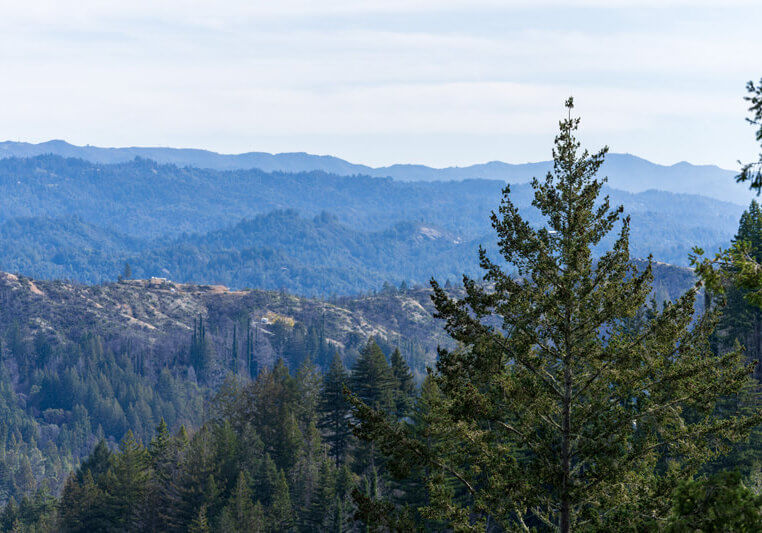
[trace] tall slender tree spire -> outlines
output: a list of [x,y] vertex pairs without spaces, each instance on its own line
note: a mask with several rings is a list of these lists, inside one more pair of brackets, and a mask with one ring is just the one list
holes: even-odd
[[[401,476],[425,464],[431,494],[427,515],[463,530],[497,523],[507,530],[528,530],[535,523],[565,532],[580,528],[617,530],[623,520],[656,519],[669,514],[671,490],[723,446],[760,420],[759,414],[723,419],[711,408],[719,398],[737,393],[750,377],[740,351],[714,356],[708,340],[717,318],[710,312],[693,320],[697,286],[634,329],[626,323],[648,301],[652,276],[650,263],[640,272],[629,259],[629,218],[600,194],[605,181],[596,177],[607,149],[589,155],[574,136],[580,120],[572,116],[573,100],[569,98],[553,151],[554,167],[543,180],[533,179],[534,206],[545,220],[533,224],[523,218],[506,187],[498,212],[491,215],[501,257],[518,272],[511,276],[481,248],[480,263],[485,272],[483,282],[464,278],[465,298],[455,299],[433,281],[436,315],[461,348],[441,351],[433,379],[442,395],[430,416],[435,420],[424,439],[356,396],[350,399],[362,423],[355,433],[374,442],[390,457],[390,469]],[[593,253],[616,228],[610,249],[595,260]],[[448,488],[455,481],[470,497],[459,498]]]

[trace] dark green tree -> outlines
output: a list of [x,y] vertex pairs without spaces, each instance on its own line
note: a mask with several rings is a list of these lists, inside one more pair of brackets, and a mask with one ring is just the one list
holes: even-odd
[[320,471],[317,485],[311,499],[304,521],[304,531],[328,531],[332,516],[332,508],[335,502],[335,471],[331,464],[328,460],[323,460],[320,466]]
[[199,316],[198,321],[194,321],[194,329],[189,350],[189,355],[190,363],[202,380],[206,380],[212,375],[215,359],[215,354],[213,345],[210,339],[207,338],[206,331],[206,326],[204,322],[203,317]]
[[86,471],[80,475],[71,475],[64,486],[59,505],[59,516],[61,531],[75,533],[87,533],[93,531],[109,531],[117,525],[110,514],[107,505],[107,493],[96,484],[90,471]]
[[248,478],[244,472],[240,472],[238,476],[234,490],[229,499],[228,504],[223,511],[221,521],[221,529],[224,531],[230,531],[255,532],[264,531],[264,524],[265,520],[261,506],[253,502],[250,488]]
[[374,340],[370,338],[353,367],[350,382],[351,391],[371,407],[384,410],[388,412],[392,410],[394,405],[394,394],[395,380],[391,369],[382,350]]
[[337,466],[343,462],[348,449],[351,436],[351,430],[349,425],[350,407],[344,395],[344,387],[349,383],[349,376],[338,353],[336,353],[331,364],[329,371],[324,375],[319,408],[320,414],[319,426],[325,433],[324,440],[329,444],[332,455]]
[[719,532],[729,531],[741,533],[762,531],[762,496],[756,495],[742,483],[741,476],[739,472],[724,472],[702,480],[687,480],[681,483],[675,491],[673,507],[665,529],[668,533]]
[[[724,292],[725,302],[716,334],[719,349],[732,349],[736,340],[744,347],[749,360],[757,362],[756,373],[758,379],[762,374],[762,309],[749,302],[750,290],[728,282]],[[743,246],[748,250],[750,258],[757,262],[762,261],[762,209],[754,199],[741,217],[738,231],[734,239],[734,244]]]
[[[704,251],[698,247],[694,248],[691,262],[696,272],[704,281],[709,291],[722,296],[729,285],[746,291],[745,298],[747,302],[762,308],[762,266],[759,261],[758,250],[750,249],[747,242],[737,240],[728,250],[721,250],[712,258],[704,257]],[[757,127],[756,140],[762,143],[762,78],[757,85],[750,80],[746,87],[748,95],[743,99],[750,103],[748,123]],[[739,182],[748,182],[750,189],[756,191],[758,195],[762,192],[762,151],[757,161],[743,164],[740,174],[735,178]],[[754,214],[750,210],[748,220],[753,223]]]
[[394,393],[395,399],[395,410],[397,417],[403,417],[408,415],[413,405],[416,391],[415,381],[412,373],[408,365],[400,353],[399,349],[395,349],[391,357],[391,367],[395,380],[395,389]]
[[237,331],[237,327],[238,326],[234,325],[231,352],[231,369],[234,374],[239,374],[239,361],[238,350]]
[[[171,486],[166,489],[166,501],[169,505],[164,511],[164,522],[167,526],[167,531],[185,531],[197,516],[200,509],[203,505],[208,513],[210,507],[219,503],[216,499],[218,493],[213,474],[216,466],[214,462],[214,447],[211,436],[212,432],[208,426],[203,426],[193,437],[185,447],[185,451],[179,459],[179,473],[173,478]],[[214,502],[210,501],[210,497],[215,498]],[[210,482],[215,486],[210,487]]]
[[165,422],[162,418],[148,447],[148,452],[153,471],[148,490],[148,499],[151,504],[147,508],[145,519],[148,529],[154,531],[161,531],[169,529],[171,509],[175,501],[176,494],[174,490],[180,473],[178,464],[180,459],[182,449],[178,439],[172,437]]
[[284,473],[281,469],[276,477],[274,489],[268,511],[269,524],[271,531],[289,531],[294,524],[294,514],[292,506],[288,484]]
[[[747,118],[747,122],[754,126],[758,127],[755,136],[757,141],[762,143],[762,78],[756,85],[753,81],[749,81],[746,87],[748,95],[744,98],[750,105],[749,110],[751,117]],[[749,163],[743,165],[741,172],[737,178],[738,182],[749,182],[750,189],[755,190],[758,194],[762,189],[762,152],[758,161]]]
[[[736,394],[748,382],[750,370],[738,349],[715,357],[708,341],[718,316],[713,311],[694,318],[694,303],[698,286],[662,309],[637,332],[622,325],[648,301],[652,276],[650,263],[639,272],[629,258],[629,218],[599,195],[605,181],[595,178],[607,150],[591,155],[581,149],[574,135],[580,119],[571,117],[572,99],[566,102],[569,117],[561,121],[553,152],[554,166],[543,181],[533,179],[534,206],[545,220],[531,224],[520,215],[507,186],[498,212],[491,215],[502,257],[517,273],[509,275],[481,249],[480,262],[485,271],[483,283],[464,277],[465,298],[453,299],[433,281],[435,313],[461,348],[441,351],[434,378],[442,396],[430,437],[436,445],[418,438],[407,426],[396,424],[356,395],[351,400],[362,423],[357,434],[376,443],[391,459],[391,470],[400,476],[425,463],[430,469],[428,517],[447,521],[455,529],[484,529],[495,523],[509,530],[543,526],[565,532],[575,529],[608,529],[669,516],[672,490],[729,442],[739,438],[761,419],[759,415],[722,418],[713,410],[718,399]],[[615,227],[620,226],[612,248],[594,262],[593,250]],[[469,496],[463,500],[447,488],[448,477],[456,479]]]
[[207,507],[203,504],[199,509],[197,514],[189,526],[188,531],[190,533],[211,533],[212,530],[209,524],[207,513]]
[[148,453],[142,445],[136,441],[130,430],[120,444],[119,453],[115,455],[111,467],[106,475],[106,487],[110,512],[118,526],[125,530],[132,531],[140,529],[143,525],[152,473]]
[[[383,352],[374,339],[370,339],[362,350],[352,370],[350,381],[351,392],[357,396],[365,404],[388,416],[395,412],[395,378]],[[383,463],[383,458],[379,455],[374,443],[363,441],[353,451],[353,468],[358,474],[367,476],[372,470],[374,477],[377,473],[377,467]]]

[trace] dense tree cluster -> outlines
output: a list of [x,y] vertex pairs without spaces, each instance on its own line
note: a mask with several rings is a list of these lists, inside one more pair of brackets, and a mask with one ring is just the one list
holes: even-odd
[[351,370],[346,369],[338,356],[334,357],[329,371],[323,375],[308,357],[294,373],[280,359],[272,369],[262,370],[254,380],[231,375],[216,394],[207,421],[194,433],[181,427],[174,435],[162,419],[146,446],[129,430],[116,448],[101,440],[85,461],[68,477],[57,505],[45,492],[38,492],[38,503],[28,499],[19,505],[11,501],[2,515],[3,528],[34,527],[42,531],[334,531],[356,530],[354,494],[376,499],[383,495],[399,502],[418,497],[413,486],[393,481],[383,468],[383,460],[375,449],[356,439],[349,430],[349,405],[342,391],[345,386],[355,386],[360,397],[398,419],[412,416],[416,391],[410,370],[397,350],[389,359],[372,339],[363,348]]

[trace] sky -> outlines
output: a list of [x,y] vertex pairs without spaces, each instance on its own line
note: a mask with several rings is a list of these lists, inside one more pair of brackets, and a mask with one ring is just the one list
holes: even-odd
[[363,164],[421,163],[439,167],[499,160],[516,163],[549,159],[565,98],[573,94],[582,123],[580,137],[593,150],[605,144],[614,152],[628,152],[665,165],[683,161],[737,168],[737,160],[755,160],[759,151],[752,127],[746,124],[745,82],[762,77],[761,1],[757,0],[565,0],[325,0],[109,1],[0,1],[0,139],[39,142],[51,139],[101,146],[166,146],[204,148],[225,153],[253,151],[325,153]]

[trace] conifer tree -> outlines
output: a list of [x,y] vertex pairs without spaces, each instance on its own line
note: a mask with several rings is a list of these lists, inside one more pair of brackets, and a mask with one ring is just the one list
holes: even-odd
[[[351,391],[366,405],[388,415],[395,411],[395,378],[383,352],[374,339],[370,339],[367,343],[353,367],[350,379]],[[371,471],[376,472],[376,468],[382,463],[382,459],[379,455],[373,442],[362,442],[353,452],[353,469],[359,474],[367,474]]]
[[206,335],[206,327],[204,323],[203,317],[199,316],[198,321],[194,321],[194,330],[192,335],[189,353],[190,363],[201,378],[207,380],[211,376],[215,359],[214,347]]
[[155,430],[155,434],[150,443],[149,450],[148,450],[151,460],[154,465],[163,461],[167,456],[170,450],[172,442],[172,438],[164,418],[162,418]]
[[[752,361],[756,361],[757,365],[755,371],[758,378],[762,377],[762,308],[749,302],[748,298],[750,291],[733,283],[729,283],[724,292],[725,302],[716,335],[718,339],[720,349],[732,349],[734,344],[737,340],[745,349],[747,357]],[[742,245],[747,248],[751,259],[757,262],[762,261],[762,210],[756,200],[753,200],[748,208],[741,216],[738,231],[734,239],[734,245]],[[733,280],[731,275],[728,280]]]
[[331,522],[329,530],[332,533],[344,533],[345,529],[344,500],[337,495],[335,499],[333,516]]
[[269,511],[269,520],[271,528],[275,531],[288,531],[294,525],[294,518],[293,511],[288,484],[284,472],[280,470],[277,476],[273,494]]
[[256,357],[256,348],[257,344],[258,328],[252,329],[248,320],[247,323],[246,357],[247,367],[250,379],[255,380],[259,372],[258,363]]
[[209,523],[207,515],[207,507],[203,504],[199,509],[197,514],[191,523],[188,529],[188,533],[211,533],[211,529]]
[[391,359],[391,366],[392,372],[395,378],[395,403],[396,415],[400,418],[406,416],[410,411],[414,402],[415,390],[415,383],[413,374],[397,347],[392,354]]
[[[744,99],[751,105],[748,109],[751,115],[746,121],[757,128],[755,135],[757,141],[762,143],[762,78],[756,85],[753,81],[749,81],[746,86],[748,95]],[[762,153],[760,153],[758,160],[743,165],[741,172],[736,179],[740,182],[749,182],[750,189],[755,191],[759,194],[762,189]]]
[[[18,507],[13,497],[11,496],[0,514],[0,527],[4,530],[12,530],[18,518]],[[68,485],[70,478],[66,480]]]
[[26,494],[32,491],[35,487],[36,483],[29,459],[26,455],[21,457],[19,466],[14,474],[14,478],[13,480],[16,493],[21,494]]
[[282,359],[278,359],[273,370],[261,372],[246,396],[252,401],[245,408],[250,414],[250,421],[261,438],[268,452],[278,467],[287,471],[291,469],[298,459],[302,438],[297,419],[298,384],[290,374]]
[[318,415],[318,408],[320,400],[321,379],[321,375],[317,367],[313,362],[309,354],[308,354],[298,369],[296,377],[297,394],[299,399],[298,404],[298,416],[303,432],[308,428],[310,424],[316,422]]
[[237,327],[235,324],[233,330],[233,335],[231,353],[231,369],[234,374],[238,374],[239,370],[238,352],[237,331]]
[[390,411],[394,403],[394,376],[383,352],[374,340],[370,339],[362,351],[353,368],[350,383],[352,392],[368,405],[374,408]]
[[86,474],[90,474],[95,483],[101,484],[103,478],[111,466],[112,454],[105,440],[101,439],[96,445],[92,452],[82,463],[76,474],[77,481],[81,482]]
[[85,471],[81,476],[73,475],[68,478],[63,490],[59,506],[59,516],[61,530],[68,533],[87,533],[93,531],[106,531],[117,526],[107,509],[106,493],[96,484],[90,471]]
[[251,497],[251,493],[247,476],[244,472],[239,472],[234,490],[230,497],[228,504],[222,513],[225,517],[225,527],[220,528],[226,531],[256,532],[264,530],[264,518],[261,506],[255,505]]
[[[209,485],[210,478],[214,479],[212,473],[214,469],[214,451],[212,447],[209,427],[202,427],[184,447],[186,451],[182,456],[179,464],[180,470],[178,474],[167,491],[167,497],[171,504],[167,511],[166,522],[170,531],[184,531],[194,519],[202,505],[206,506],[208,511],[210,505],[215,505],[217,501],[207,501],[211,491]],[[182,426],[177,440],[181,443],[184,436],[184,429]]]
[[331,453],[337,466],[342,463],[346,454],[351,434],[349,425],[350,407],[344,395],[344,387],[349,383],[349,375],[344,366],[338,353],[336,353],[331,364],[329,371],[324,375],[320,403],[320,418],[318,427],[326,432],[324,439],[330,446]]
[[[570,117],[574,102],[567,100],[569,117],[561,122],[553,153],[554,167],[544,180],[533,180],[534,206],[544,218],[544,223],[528,223],[513,202],[507,186],[498,212],[491,215],[501,255],[518,273],[510,276],[481,249],[480,262],[485,271],[483,284],[464,276],[465,298],[453,299],[433,281],[436,315],[460,347],[452,351],[441,349],[434,378],[442,395],[431,431],[434,446],[362,401],[359,394],[351,398],[361,423],[357,435],[373,441],[392,459],[390,467],[397,476],[409,473],[414,466],[427,465],[430,497],[428,517],[445,520],[456,530],[484,529],[495,523],[508,530],[528,530],[539,525],[566,533],[578,529],[613,530],[626,523],[637,527],[668,516],[672,491],[682,479],[690,478],[705,461],[761,420],[759,415],[722,418],[713,409],[718,399],[737,393],[750,378],[740,350],[714,356],[708,340],[718,316],[712,311],[694,319],[694,303],[698,286],[666,305],[635,334],[622,324],[647,302],[652,278],[651,265],[638,272],[629,258],[629,218],[599,195],[605,180],[595,179],[607,149],[593,155],[581,150],[574,135],[580,119]],[[592,251],[616,226],[620,228],[611,248],[594,261]],[[453,477],[469,495],[462,500],[446,486]]]
[[325,460],[321,463],[317,487],[314,492],[304,520],[306,526],[304,531],[326,531],[331,519],[331,509],[335,502],[335,474],[330,462]]
[[728,471],[714,475],[707,479],[685,481],[677,488],[672,512],[664,529],[668,533],[684,533],[698,531],[718,531],[750,532],[762,530],[762,497],[743,485],[739,472]]
[[258,474],[254,479],[255,483],[255,500],[260,501],[266,508],[271,505],[273,496],[275,492],[278,479],[278,469],[271,457],[267,453],[260,464],[260,470]]
[[121,442],[119,453],[115,455],[112,466],[106,476],[107,489],[109,496],[109,504],[115,523],[127,530],[138,530],[142,524],[142,517],[145,510],[146,498],[152,473],[150,467],[148,453],[142,445],[136,441],[130,430]]
[[148,506],[146,520],[149,529],[153,531],[168,530],[170,509],[175,499],[173,488],[179,474],[178,464],[180,457],[180,447],[178,442],[169,432],[166,422],[162,418],[149,445],[148,452],[153,470],[153,475],[150,482],[148,492],[148,499],[152,504]]
[[[747,360],[755,364],[755,380],[746,387],[745,394],[728,399],[719,407],[732,412],[757,410],[762,403],[759,387],[759,381],[762,376],[762,309],[750,301],[752,291],[735,283],[736,277],[731,273],[724,279],[725,287],[722,294],[708,294],[706,300],[711,306],[713,298],[722,304],[720,308],[721,316],[713,337],[715,350],[721,353],[735,348],[737,342],[743,347]],[[750,437],[747,441],[738,443],[731,454],[711,466],[715,468],[735,468],[747,476],[762,469],[762,427],[752,428]],[[749,260],[758,263],[762,260],[762,209],[756,200],[752,200],[748,208],[741,216],[738,231],[733,242],[734,247],[742,247],[747,251]],[[738,265],[730,264],[725,267],[732,271],[738,270]]]

